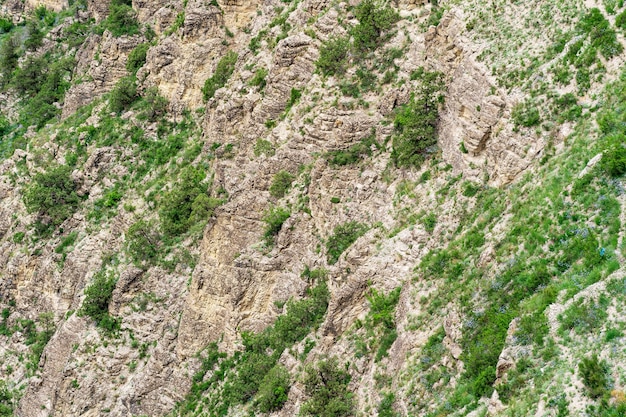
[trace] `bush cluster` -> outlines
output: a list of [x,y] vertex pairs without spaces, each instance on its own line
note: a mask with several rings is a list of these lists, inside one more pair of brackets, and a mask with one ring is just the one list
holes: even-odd
[[116,331],[119,327],[119,320],[111,316],[108,311],[109,304],[112,298],[112,294],[117,282],[117,278],[111,274],[102,270],[95,274],[92,283],[84,290],[85,298],[81,307],[80,314],[88,316],[94,320],[97,326],[107,331]]
[[270,247],[273,246],[275,238],[278,234],[282,228],[283,223],[290,217],[291,213],[289,209],[281,207],[271,207],[264,215],[263,220],[266,224],[264,235],[264,239],[266,246]]
[[352,221],[339,225],[334,228],[333,233],[326,241],[327,259],[328,264],[332,265],[336,263],[343,252],[351,246],[357,239],[365,234],[369,228],[367,225],[355,221]]
[[295,178],[295,176],[289,172],[284,170],[282,170],[273,176],[272,182],[269,188],[270,195],[276,198],[282,198],[287,192],[290,188]]
[[80,204],[80,199],[76,193],[76,185],[70,176],[71,172],[71,168],[64,165],[50,167],[46,172],[36,174],[33,178],[31,183],[24,191],[24,202],[26,207],[29,212],[37,214],[45,224],[56,226],[60,224],[74,213],[78,208]]
[[222,57],[218,63],[215,71],[211,77],[206,80],[203,89],[202,89],[204,100],[207,101],[212,98],[217,90],[225,86],[228,81],[233,74],[238,57],[238,54],[233,51],[229,51]]
[[304,382],[306,394],[310,397],[302,406],[300,410],[301,415],[305,416],[328,417],[340,417],[353,415],[354,409],[354,404],[353,395],[348,388],[351,378],[348,372],[340,368],[338,361],[334,358],[323,360],[312,366],[308,366],[305,373]]
[[399,108],[394,119],[395,134],[392,141],[392,149],[391,158],[394,164],[399,167],[418,167],[425,159],[426,155],[432,152],[437,142],[436,129],[439,118],[438,108],[443,99],[442,91],[444,87],[443,77],[440,73],[421,71],[421,85],[417,93],[413,95],[409,103]]

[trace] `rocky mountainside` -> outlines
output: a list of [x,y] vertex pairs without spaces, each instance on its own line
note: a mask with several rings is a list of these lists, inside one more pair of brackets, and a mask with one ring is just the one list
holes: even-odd
[[626,20],[624,1],[411,1],[239,0],[64,0],[0,0],[0,416],[39,416],[626,416],[625,260],[626,76],[623,72]]

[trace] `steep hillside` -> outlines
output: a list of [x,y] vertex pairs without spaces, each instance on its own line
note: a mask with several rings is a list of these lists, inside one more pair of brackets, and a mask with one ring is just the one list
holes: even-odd
[[625,263],[626,76],[623,72],[626,14],[623,1],[473,1],[407,2],[296,0],[278,1],[0,0],[0,380],[0,415],[35,416],[582,416],[626,415]]

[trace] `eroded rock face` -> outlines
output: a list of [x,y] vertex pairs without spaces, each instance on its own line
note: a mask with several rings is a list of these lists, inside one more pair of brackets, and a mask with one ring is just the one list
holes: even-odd
[[76,55],[77,64],[74,77],[84,77],[87,81],[74,85],[66,92],[62,116],[64,118],[72,114],[79,108],[88,104],[100,95],[112,90],[117,81],[128,74],[126,67],[128,55],[143,39],[139,36],[115,38],[110,32],[106,31],[102,36],[94,34],[90,35]]
[[438,27],[431,27],[425,36],[427,60],[435,69],[444,73],[449,81],[443,110],[440,114],[439,142],[444,158],[458,170],[482,182],[485,173],[491,184],[500,185],[509,183],[525,170],[543,147],[544,143],[536,138],[514,132],[510,120],[510,112],[516,101],[498,88],[495,79],[489,74],[489,70],[475,59],[476,52],[463,34],[465,23],[459,11],[454,9],[444,15]]

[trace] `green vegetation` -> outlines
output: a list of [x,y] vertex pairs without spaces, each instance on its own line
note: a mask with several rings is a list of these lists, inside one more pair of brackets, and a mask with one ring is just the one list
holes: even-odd
[[359,22],[352,30],[352,35],[354,39],[354,47],[359,51],[374,50],[388,38],[382,35],[388,32],[399,19],[399,15],[391,8],[384,3],[374,0],[363,0],[355,7],[355,15]]
[[381,146],[376,140],[375,130],[372,133],[347,149],[345,150],[340,150],[330,151],[326,154],[326,158],[331,165],[336,166],[342,166],[355,164],[372,155],[372,146],[379,150]]
[[179,182],[172,187],[172,190],[165,194],[160,204],[159,214],[162,232],[167,236],[178,236],[186,232],[195,224],[201,222],[205,222],[212,216],[214,209],[224,202],[220,199],[209,197],[207,190],[208,184],[204,183],[206,176],[205,172],[200,169],[190,166],[181,171]]
[[97,326],[108,332],[114,332],[118,330],[120,326],[120,320],[111,316],[108,311],[109,304],[112,298],[112,294],[117,282],[117,278],[110,272],[106,272],[104,268],[97,272],[94,276],[92,283],[84,290],[85,296],[80,312],[80,314],[87,316],[94,320]]
[[272,182],[269,188],[270,195],[275,198],[280,198],[284,197],[287,192],[290,188],[292,184],[295,179],[295,176],[287,171],[281,170],[272,178]]
[[270,157],[275,155],[275,149],[271,142],[264,139],[259,138],[256,142],[254,148],[254,155],[258,157],[261,155],[265,155],[266,157]]
[[252,78],[248,83],[248,85],[256,87],[258,87],[259,91],[263,91],[266,85],[266,78],[268,74],[268,73],[267,69],[263,68],[257,70]]
[[541,121],[539,111],[533,103],[526,101],[527,102],[520,103],[515,106],[512,111],[512,119],[516,127],[522,126],[525,127],[531,127],[539,125]]
[[296,301],[289,301],[286,306],[286,313],[278,317],[275,323],[258,334],[242,333],[244,349],[230,357],[218,352],[215,344],[208,347],[203,359],[201,368],[193,377],[191,390],[184,402],[178,405],[178,414],[184,415],[207,411],[209,416],[226,416],[232,406],[252,402],[252,406],[263,412],[279,409],[285,401],[289,390],[290,379],[286,369],[277,363],[284,350],[299,342],[320,325],[328,307],[329,292],[326,283],[322,281],[307,291],[307,298]]
[[147,43],[143,43],[134,48],[130,53],[127,60],[126,68],[128,72],[132,74],[136,74],[139,69],[145,64],[146,60],[147,52],[151,45]]
[[354,410],[353,395],[348,389],[348,385],[351,379],[350,375],[345,371],[341,369],[336,359],[332,358],[323,360],[312,366],[307,367],[304,382],[306,394],[311,398],[302,405],[300,412],[302,416],[331,417],[340,417],[353,415]]
[[212,76],[206,80],[203,89],[202,89],[204,100],[207,101],[212,98],[217,90],[225,86],[228,81],[233,74],[238,57],[238,54],[233,51],[228,51],[220,60]]
[[324,76],[341,75],[345,72],[348,59],[348,54],[350,46],[349,39],[341,37],[339,38],[332,38],[323,44],[320,50],[320,55],[316,65],[318,69]]
[[398,287],[386,295],[373,289],[367,297],[370,306],[370,310],[363,323],[357,323],[364,328],[365,332],[364,339],[357,341],[357,358],[375,351],[375,361],[378,362],[388,355],[388,350],[397,338],[397,334],[395,320],[395,311],[402,288]]
[[592,398],[596,398],[600,397],[606,393],[609,386],[609,367],[607,363],[599,360],[596,354],[593,354],[590,358],[584,357],[578,365],[578,370],[584,384]]
[[116,37],[124,36],[125,35],[130,36],[138,34],[140,30],[139,23],[136,16],[136,12],[132,8],[132,3],[127,0],[114,0],[110,3],[109,10],[109,16],[103,23],[103,27],[108,30]]
[[162,246],[161,241],[161,237],[157,230],[156,223],[143,220],[139,220],[130,227],[126,233],[126,251],[129,257],[136,266],[141,267],[145,267],[156,263],[160,254],[160,250]]
[[117,82],[110,94],[109,101],[110,110],[115,113],[120,113],[125,110],[129,109],[132,104],[139,98],[137,91],[136,81],[134,77],[132,76],[122,78]]
[[290,378],[288,370],[282,365],[276,364],[265,376],[261,382],[258,393],[258,398],[256,401],[257,408],[262,413],[267,413],[281,409],[284,404],[287,400],[287,396],[290,386]]
[[355,221],[351,221],[335,227],[331,236],[329,236],[326,242],[327,256],[327,260],[328,264],[332,265],[336,263],[343,252],[351,246],[357,239],[365,234],[369,228],[367,225]]
[[55,227],[71,216],[78,208],[80,204],[80,200],[76,192],[76,186],[70,176],[72,169],[64,165],[57,165],[49,168],[46,172],[36,174],[33,178],[31,183],[24,191],[24,203],[28,211],[32,213],[37,213],[39,219],[43,224]]
[[283,223],[292,215],[289,209],[281,207],[271,207],[264,215],[263,220],[266,224],[264,235],[264,241],[267,247],[273,246],[276,237],[282,228]]
[[421,85],[416,94],[413,95],[409,103],[399,108],[394,119],[395,134],[393,138],[391,158],[394,164],[399,167],[419,167],[428,154],[432,153],[437,141],[436,128],[438,121],[438,108],[443,99],[442,91],[444,87],[443,79],[440,73],[421,71]]

